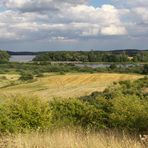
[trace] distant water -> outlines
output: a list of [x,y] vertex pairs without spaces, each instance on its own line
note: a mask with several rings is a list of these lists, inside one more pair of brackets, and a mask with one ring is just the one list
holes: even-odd
[[[112,65],[110,64],[103,64],[99,63],[97,64],[75,64],[76,66],[81,67],[85,67],[98,68],[102,68],[109,67]],[[116,64],[117,67],[128,67],[126,68],[130,67],[139,66],[143,64]]]
[[75,64],[76,66],[81,67],[85,67],[85,66],[93,68],[97,68],[110,67],[111,64],[103,64],[99,63],[97,64]]
[[31,55],[13,55],[12,57],[11,55],[10,62],[28,62],[32,61],[35,56]]

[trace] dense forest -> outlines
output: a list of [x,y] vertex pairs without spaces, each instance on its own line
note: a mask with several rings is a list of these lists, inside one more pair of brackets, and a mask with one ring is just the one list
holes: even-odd
[[42,53],[38,54],[34,59],[34,61],[72,61],[89,62],[132,62],[148,62],[148,51],[135,51],[131,52],[124,50],[126,51],[122,50],[124,51],[54,51]]

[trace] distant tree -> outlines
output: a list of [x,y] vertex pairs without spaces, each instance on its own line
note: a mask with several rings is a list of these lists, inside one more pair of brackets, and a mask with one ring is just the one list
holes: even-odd
[[148,74],[148,64],[145,64],[143,70],[143,74]]
[[0,50],[0,63],[7,62],[9,61],[10,55],[5,51]]
[[116,69],[117,68],[116,64],[111,64],[109,68],[112,70]]

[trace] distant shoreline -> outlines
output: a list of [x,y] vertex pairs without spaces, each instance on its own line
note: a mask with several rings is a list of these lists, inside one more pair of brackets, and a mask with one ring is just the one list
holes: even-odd
[[[70,52],[79,52],[77,51],[84,52],[89,52],[92,50],[85,51],[84,49],[83,51],[79,50],[71,50],[73,51],[66,50],[62,50],[56,51],[57,50],[53,51],[36,51],[38,52],[32,51],[6,51],[11,55],[37,55],[43,53],[58,52],[65,52],[63,51]],[[129,53],[136,53],[143,52],[147,51],[148,53],[148,49],[144,50],[136,49],[122,49],[120,50],[93,50],[91,51],[100,52],[109,52],[117,54],[124,52]]]

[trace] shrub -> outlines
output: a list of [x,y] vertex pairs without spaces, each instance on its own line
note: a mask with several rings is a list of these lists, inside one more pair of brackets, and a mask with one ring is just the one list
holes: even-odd
[[118,83],[113,83],[115,84],[108,88],[103,92],[101,93],[95,92],[93,93],[89,96],[81,97],[82,100],[94,106],[95,108],[103,110],[105,115],[106,115],[106,122],[104,122],[105,126],[120,129],[125,129],[131,131],[136,131],[143,132],[148,130],[148,102],[148,97],[147,92],[146,94],[144,90],[148,87],[148,78],[144,76],[144,78],[137,80],[133,82],[129,81],[122,81]]
[[112,122],[113,126],[114,127],[122,129],[126,129],[134,131],[146,131],[148,127],[148,102],[144,100],[142,100],[136,96],[132,95],[134,96],[128,96],[124,97],[120,96],[120,98],[114,98],[112,103],[113,105],[113,113],[111,115]]
[[65,72],[62,71],[58,73],[61,75],[65,75]]
[[28,72],[23,72],[25,73],[21,73],[21,75],[20,80],[24,81],[33,80],[34,77],[33,74],[32,74]]
[[112,70],[116,69],[117,68],[116,64],[111,64],[109,68]]
[[50,103],[50,107],[52,111],[52,123],[56,126],[80,126],[84,128],[92,128],[96,129],[105,128],[104,121],[104,113],[102,110],[98,109],[97,109],[92,105],[88,104],[87,102],[83,102],[79,100],[75,99],[71,99],[73,100],[56,101],[56,100]]
[[142,74],[143,73],[144,74],[148,74],[148,64],[145,64],[143,70]]
[[38,76],[36,77],[44,77],[44,74],[40,73],[36,75]]
[[48,103],[40,101],[39,99],[33,98],[15,97],[17,98],[11,99],[13,100],[8,100],[3,103],[1,103],[0,108],[0,131],[1,133],[5,132],[9,133],[24,132],[30,130],[35,130],[39,129],[41,130],[45,130],[49,128],[51,124],[51,112]]

